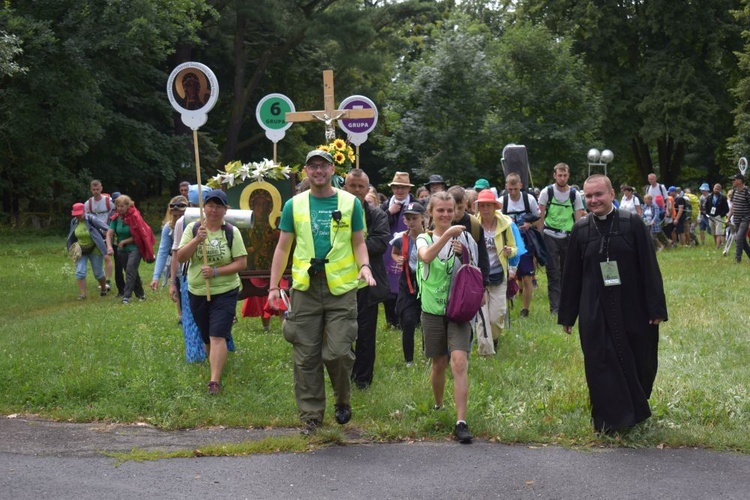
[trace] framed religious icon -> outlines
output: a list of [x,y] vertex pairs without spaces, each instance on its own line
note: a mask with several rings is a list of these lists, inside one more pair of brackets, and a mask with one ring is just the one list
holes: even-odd
[[218,98],[219,85],[213,72],[206,65],[196,62],[186,62],[177,66],[171,73],[167,83],[167,94],[172,107],[180,113],[183,123],[195,130],[205,123],[207,119],[207,114],[214,106]]
[[[242,236],[248,253],[247,260],[247,269],[239,273],[243,283],[242,297],[267,294],[267,280],[270,276],[270,271],[274,252],[280,236],[279,223],[284,203],[296,193],[296,177],[292,174],[289,179],[276,180],[267,179],[236,185],[226,190],[230,206],[245,210],[252,210],[254,223],[252,228],[242,229]],[[291,261],[285,270],[284,275],[291,275]]]

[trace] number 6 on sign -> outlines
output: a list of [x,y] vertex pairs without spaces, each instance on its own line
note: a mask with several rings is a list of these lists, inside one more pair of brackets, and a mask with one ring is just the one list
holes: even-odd
[[275,93],[267,95],[260,100],[256,107],[256,118],[259,124],[266,132],[267,138],[275,143],[282,139],[285,135],[285,131],[294,123],[286,121],[286,113],[295,111],[295,107],[292,101],[286,95]]

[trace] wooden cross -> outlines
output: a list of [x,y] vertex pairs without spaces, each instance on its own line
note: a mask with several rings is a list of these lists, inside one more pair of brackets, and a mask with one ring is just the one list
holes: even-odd
[[363,109],[356,109],[338,110],[335,108],[333,70],[323,70],[324,92],[324,110],[291,112],[286,113],[285,118],[287,122],[304,122],[317,120],[325,122],[326,128],[326,140],[329,142],[335,139],[334,121],[342,119],[371,118],[375,116],[374,110],[369,108]]

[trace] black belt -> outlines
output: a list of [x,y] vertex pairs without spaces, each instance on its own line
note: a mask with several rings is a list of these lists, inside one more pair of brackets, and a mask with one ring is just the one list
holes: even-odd
[[549,227],[545,225],[544,228],[545,230],[549,230],[560,234],[570,234],[570,232],[568,231],[561,230],[550,227]]

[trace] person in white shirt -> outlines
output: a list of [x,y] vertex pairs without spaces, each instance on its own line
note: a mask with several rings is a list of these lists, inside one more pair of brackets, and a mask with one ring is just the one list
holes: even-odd
[[[111,199],[110,195],[102,192],[103,188],[102,184],[100,180],[95,179],[90,182],[90,190],[93,196],[84,204],[85,212],[91,214],[101,221],[104,225],[109,225],[109,218],[115,203]],[[104,293],[108,292],[111,287],[111,278],[114,270],[113,257],[110,255],[104,255],[104,266],[106,282]],[[120,280],[117,280],[118,293],[121,295],[124,287],[124,281],[121,286]]]
[[631,213],[636,214],[640,217],[642,217],[642,210],[641,203],[637,196],[635,196],[634,192],[634,188],[628,185],[623,184],[621,187],[622,198],[621,199],[619,209],[631,212]]

